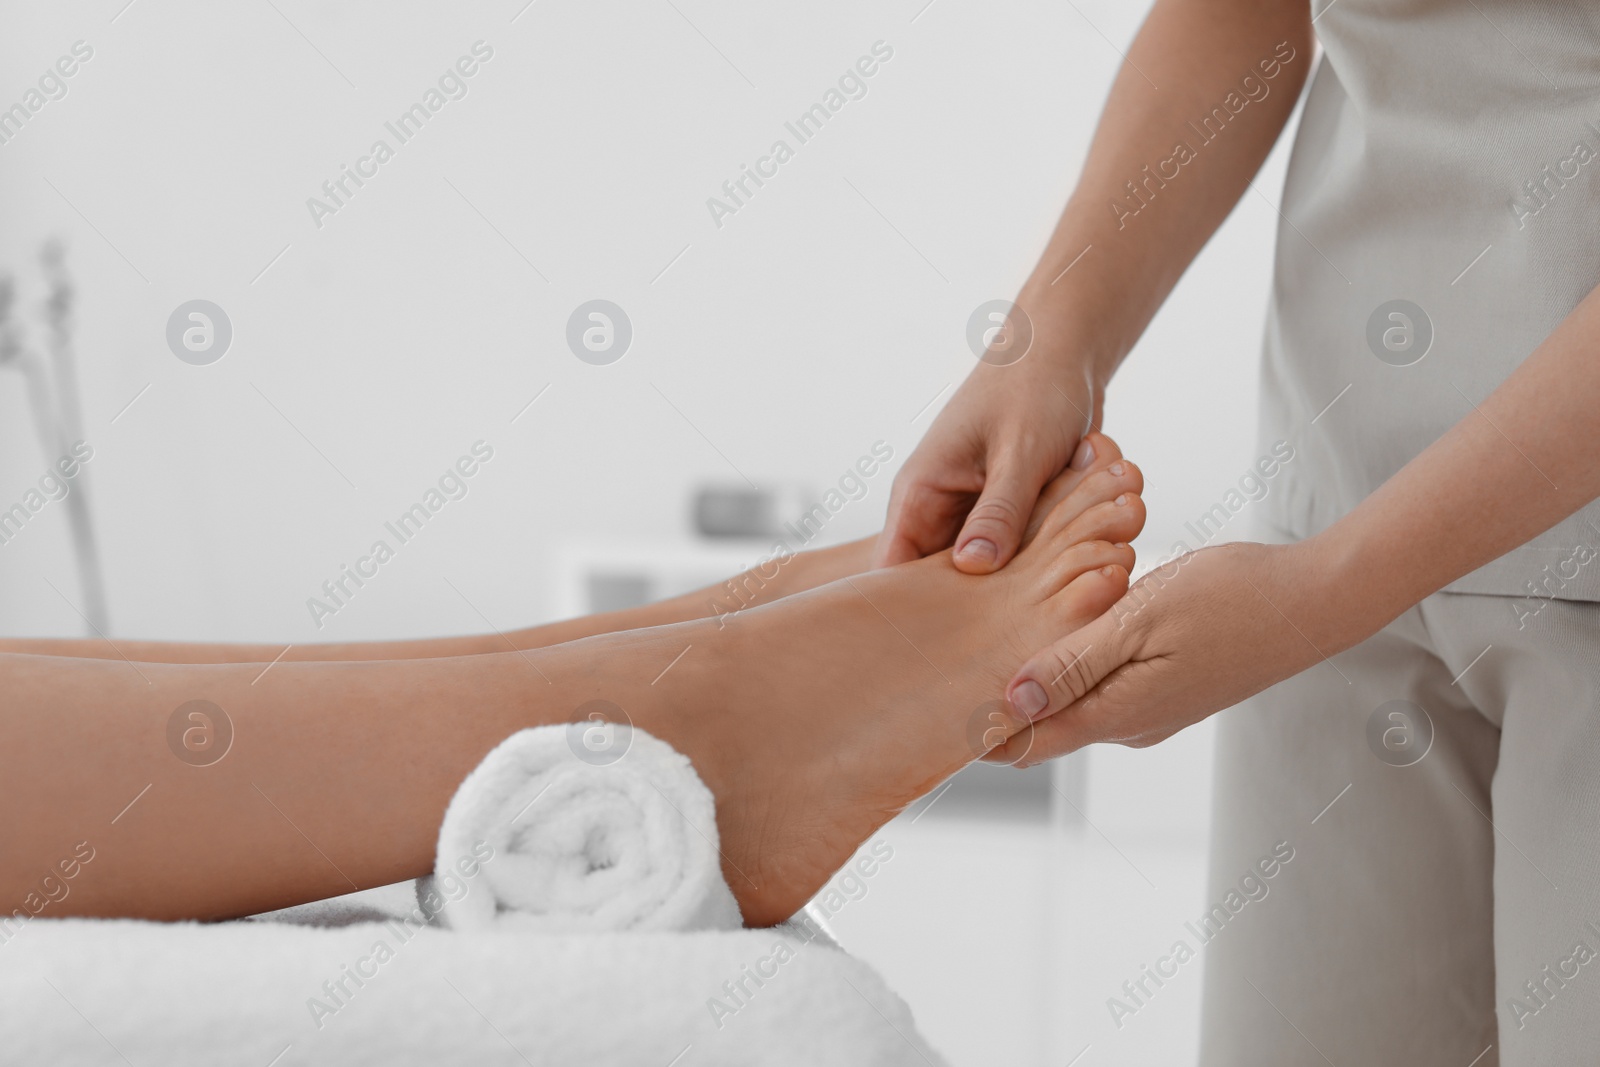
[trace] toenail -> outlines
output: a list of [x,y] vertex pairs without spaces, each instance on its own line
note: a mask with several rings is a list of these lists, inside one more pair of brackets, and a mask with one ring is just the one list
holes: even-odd
[[1070,463],[1071,468],[1081,470],[1088,468],[1095,458],[1095,451],[1091,442],[1086,437],[1080,443]]
[[1048,706],[1048,698],[1042,687],[1036,681],[1028,680],[1016,686],[1013,690],[1011,699],[1014,706],[1031,722]]
[[1112,474],[1119,477],[1126,473],[1126,467],[1123,462],[1119,461],[1112,464],[1108,469]]
[[1127,506],[1131,501],[1133,497],[1129,494],[1125,493],[1120,495],[1115,499],[1115,503],[1119,506]]
[[1118,549],[1125,549],[1129,547],[1127,543],[1119,542],[1115,543],[1114,547]]
[[958,558],[969,561],[987,563],[992,562],[998,557],[997,549],[993,542],[982,538],[974,538],[966,543],[956,554]]

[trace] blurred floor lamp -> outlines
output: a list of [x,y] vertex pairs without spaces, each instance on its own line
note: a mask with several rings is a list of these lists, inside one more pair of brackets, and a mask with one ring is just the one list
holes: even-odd
[[[66,269],[64,249],[60,241],[51,238],[40,250],[40,260],[49,294],[42,309],[48,359],[42,359],[28,346],[24,325],[16,313],[16,287],[9,276],[0,275],[0,367],[16,369],[24,379],[35,426],[48,465],[57,457],[71,455],[72,446],[82,439],[82,421],[72,337],[74,290]],[[95,635],[105,637],[109,626],[104,584],[88,498],[86,469],[70,480],[65,500],[84,606],[82,614]]]

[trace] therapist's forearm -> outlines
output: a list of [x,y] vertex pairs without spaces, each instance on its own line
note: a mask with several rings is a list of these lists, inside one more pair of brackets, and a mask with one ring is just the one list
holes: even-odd
[[[1285,126],[1312,63],[1312,33],[1306,4],[1272,0],[1157,0],[1130,49],[1108,97],[1076,189],[1018,302],[1035,324],[1035,349],[1048,359],[1091,360],[1102,385],[1132,346],[1197,253],[1237,203]],[[1228,121],[1211,120],[1216,134],[1200,127],[1216,108]],[[1186,163],[1172,161],[1180,143],[1193,154]]]
[[1345,597],[1345,618],[1359,629],[1374,630],[1428,595],[1533,538],[1600,496],[1600,291],[1589,294],[1517,370],[1486,399],[1462,396],[1463,419],[1350,513],[1317,538]]

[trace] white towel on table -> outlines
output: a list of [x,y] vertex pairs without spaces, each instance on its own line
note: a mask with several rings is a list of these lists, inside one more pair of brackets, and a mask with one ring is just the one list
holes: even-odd
[[639,931],[738,929],[743,921],[722,873],[713,799],[685,756],[642,730],[622,725],[610,726],[608,755],[597,758],[586,744],[588,723],[526,729],[504,740],[463,782],[448,807],[441,827],[434,877],[418,882],[419,900],[446,927],[463,930],[495,927],[551,933],[634,930]]
[[[191,924],[39,918],[0,949],[0,1062],[57,1067],[384,1067],[432,1063],[504,1067],[552,1064],[594,1067],[733,1067],[814,1067],[821,1064],[922,1067],[944,1063],[917,1030],[907,1007],[866,963],[782,929],[673,933],[552,935],[506,930],[460,933],[391,921],[322,928],[268,922]],[[793,953],[759,988],[747,976],[768,973],[779,942]],[[733,1001],[725,984],[740,982],[749,992]]]

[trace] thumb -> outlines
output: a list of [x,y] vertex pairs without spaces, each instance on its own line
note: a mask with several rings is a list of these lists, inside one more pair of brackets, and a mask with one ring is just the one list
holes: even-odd
[[1029,659],[1007,686],[1006,695],[1022,719],[1036,723],[1084,698],[1106,677],[1127,661],[1129,654],[1123,615],[1114,607],[1087,625],[1061,638]]
[[988,574],[1003,568],[1016,553],[1044,480],[1017,464],[1001,463],[987,478],[981,495],[970,511],[956,540],[953,561],[957,569],[969,574]]

